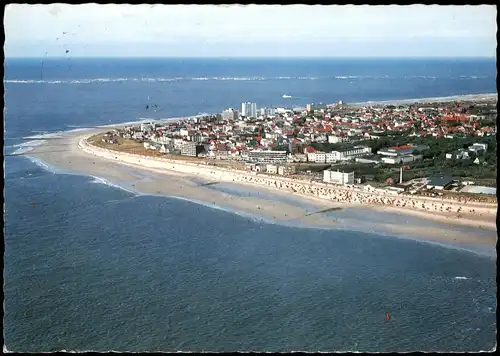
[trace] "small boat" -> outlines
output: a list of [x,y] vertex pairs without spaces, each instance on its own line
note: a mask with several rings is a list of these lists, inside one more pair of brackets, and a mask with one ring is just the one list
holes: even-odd
[[291,98],[291,96],[289,95],[284,94],[282,97],[283,98]]

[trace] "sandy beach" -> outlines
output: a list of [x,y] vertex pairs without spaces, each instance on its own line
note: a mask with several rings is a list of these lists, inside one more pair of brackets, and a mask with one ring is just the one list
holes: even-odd
[[[496,256],[496,205],[467,205],[457,202],[446,202],[446,206],[461,210],[461,218],[457,218],[456,212],[443,210],[444,203],[434,199],[420,198],[412,200],[413,206],[407,206],[399,196],[393,197],[367,195],[362,192],[355,192],[344,189],[308,186],[302,182],[280,180],[273,177],[256,177],[243,172],[225,172],[213,167],[193,167],[177,162],[171,167],[165,164],[151,164],[134,157],[135,161],[122,157],[122,153],[113,152],[105,154],[88,145],[85,138],[104,130],[100,128],[64,132],[37,143],[29,153],[29,157],[38,163],[42,162],[65,172],[97,177],[102,181],[136,193],[151,194],[187,199],[210,207],[231,211],[257,221],[307,227],[356,230],[420,239],[466,248],[477,246]],[[236,195],[217,190],[215,186],[201,186],[199,182],[223,182],[258,192],[250,196]],[[366,216],[360,213],[363,209],[369,209],[374,221],[367,221]],[[341,208],[327,213],[311,213],[311,209],[318,211],[331,208]],[[301,192],[293,187],[304,187]],[[286,201],[293,196],[294,202]],[[392,199],[389,206],[387,200]]]
[[442,97],[425,98],[407,99],[396,100],[378,101],[370,101],[354,103],[350,104],[355,106],[378,105],[402,105],[416,103],[433,103],[455,101],[463,102],[470,101],[475,101],[498,100],[498,93],[486,93],[484,94],[478,94],[462,95]]

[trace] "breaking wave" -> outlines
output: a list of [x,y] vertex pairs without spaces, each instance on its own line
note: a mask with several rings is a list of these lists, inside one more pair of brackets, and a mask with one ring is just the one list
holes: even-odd
[[45,142],[47,142],[45,140],[41,139],[36,139],[31,141],[20,143],[22,144],[18,144],[11,146],[14,148],[18,148],[11,154],[21,154],[26,153],[32,151],[35,147],[39,146]]
[[[169,195],[160,195],[161,196],[168,198],[180,200],[189,202],[204,206],[213,209],[230,213],[237,215],[241,217],[250,219],[255,222],[264,222],[269,223],[271,222],[269,218],[267,218],[253,214],[239,211],[238,210],[221,206],[222,205],[213,204],[195,199]],[[150,195],[156,195],[155,193]]]
[[94,176],[91,177],[95,178],[89,183],[97,184],[101,184],[118,189],[120,189],[132,194],[137,195],[137,192],[127,189],[125,187],[112,183],[106,179]]
[[488,75],[447,77],[425,76],[415,76],[393,77],[386,75],[373,76],[341,75],[330,77],[299,76],[297,77],[287,76],[269,77],[259,76],[237,77],[226,76],[220,77],[216,76],[210,77],[175,77],[171,78],[165,77],[151,77],[129,78],[94,78],[78,79],[56,80],[14,80],[10,79],[4,80],[4,83],[17,84],[82,84],[103,83],[126,82],[142,82],[146,83],[165,82],[194,81],[261,81],[284,80],[316,80],[320,79],[327,80],[345,80],[349,79],[353,80],[372,79],[386,79],[390,78],[401,79],[429,79],[433,80],[441,78],[452,79],[481,79],[488,78]]
[[[62,137],[62,136],[64,133],[64,131],[60,131],[49,133],[42,131],[38,131],[40,133],[36,135],[27,136],[23,138],[27,139],[38,140],[43,140],[49,138],[55,138]],[[37,131],[32,131],[35,133]]]
[[47,164],[38,158],[33,157],[29,156],[24,156],[28,159],[33,163],[45,170],[54,174],[66,174],[68,173],[64,171],[53,166]]

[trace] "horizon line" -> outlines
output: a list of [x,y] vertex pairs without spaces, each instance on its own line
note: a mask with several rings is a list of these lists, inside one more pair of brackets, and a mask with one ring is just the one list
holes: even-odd
[[110,55],[98,56],[73,56],[61,55],[59,56],[5,56],[4,60],[13,59],[184,59],[221,59],[225,60],[266,59],[285,59],[289,60],[300,59],[353,59],[357,60],[362,59],[372,60],[381,59],[464,59],[496,59],[496,56],[372,56],[374,57],[368,56],[114,56]]

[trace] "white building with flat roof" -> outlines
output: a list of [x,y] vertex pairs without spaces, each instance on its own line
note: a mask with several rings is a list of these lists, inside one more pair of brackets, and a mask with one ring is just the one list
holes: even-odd
[[266,164],[266,172],[272,174],[277,174],[278,168],[279,167],[273,164]]
[[272,108],[262,108],[258,111],[260,114],[260,115],[265,117],[274,116],[276,112],[276,110]]
[[268,150],[270,151],[260,150],[254,150],[248,152],[248,161],[256,163],[285,163],[287,160],[287,151],[276,151]]
[[420,155],[405,155],[407,156],[383,157],[381,159],[382,163],[387,164],[399,164],[413,162],[423,157]]
[[335,155],[335,161],[345,161],[349,160],[354,159],[357,157],[361,157],[367,155],[371,155],[372,151],[371,147],[359,146],[357,146],[352,148],[340,151],[334,151],[330,152]]
[[151,122],[147,122],[149,123],[141,123],[140,126],[140,130],[143,132],[150,132],[154,130],[154,124]]
[[350,141],[351,140],[347,137],[338,136],[334,135],[328,135],[328,142],[331,143],[345,143]]
[[343,185],[354,184],[354,172],[348,173],[337,171],[326,170],[322,172],[324,173],[323,180],[326,183],[340,184]]
[[487,151],[488,145],[484,143],[475,143],[471,146],[468,147],[469,151],[473,152],[477,152],[483,150],[483,151]]
[[238,111],[231,108],[228,109],[223,111],[221,115],[223,120],[238,120],[239,113],[238,112]]
[[317,151],[315,152],[308,152],[307,155],[307,159],[309,162],[320,163],[334,163],[337,161],[335,152],[326,153],[326,152]]

